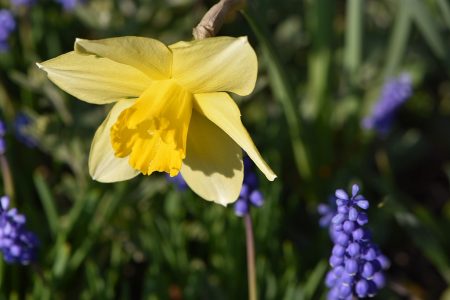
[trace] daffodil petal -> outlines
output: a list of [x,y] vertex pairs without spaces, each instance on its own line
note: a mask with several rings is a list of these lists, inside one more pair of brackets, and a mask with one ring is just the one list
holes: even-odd
[[222,91],[227,91],[242,95],[249,95],[253,90],[255,85],[257,73],[257,59],[254,51],[248,42],[246,37],[235,38],[229,37],[216,37],[188,42],[179,42],[168,47],[172,50],[173,56],[172,77],[176,79],[181,85],[188,89],[193,93],[202,93]]
[[113,125],[122,111],[128,108],[133,104],[135,100],[121,100],[115,104],[104,121],[97,130],[91,145],[89,160],[89,172],[92,178],[100,182],[114,182],[128,180],[138,175],[139,171],[134,170],[128,163],[128,158],[119,158],[115,157],[113,148],[112,148],[110,140],[110,130]]
[[75,52],[82,54],[94,54],[98,56],[108,58],[119,63],[131,66],[141,71],[154,80],[169,79],[171,74],[172,62],[172,55],[170,50],[162,43],[156,40],[150,38],[129,36],[120,37],[97,40],[93,40],[77,39],[75,43]]
[[260,170],[264,173],[268,180],[272,181],[277,177],[261,156],[247,131],[243,125],[240,118],[240,111],[238,107],[231,97],[227,93],[220,92],[216,93],[194,94],[194,107],[231,137],[249,156]]
[[95,104],[104,104],[114,102],[122,98],[138,97],[150,84],[151,80],[141,72],[129,66],[121,64],[105,58],[97,57],[93,55],[81,55],[74,52],[70,52],[38,64],[39,68],[43,69],[47,74],[50,80],[52,81],[63,90],[81,100]]
[[181,173],[186,182],[193,191],[206,200],[215,202],[225,206],[230,203],[234,202],[238,197],[242,186],[243,176],[242,149],[219,128],[203,116],[194,110],[192,114],[189,129],[187,143],[187,153],[181,169]]

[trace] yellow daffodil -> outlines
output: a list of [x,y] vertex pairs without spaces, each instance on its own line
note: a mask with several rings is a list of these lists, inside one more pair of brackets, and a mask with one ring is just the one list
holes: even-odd
[[180,172],[192,190],[205,199],[225,205],[236,200],[239,194],[243,178],[242,148],[268,179],[273,180],[276,176],[261,157],[252,140],[241,122],[239,109],[227,92],[246,96],[254,90],[257,73],[257,58],[246,38],[219,37],[189,42],[181,42],[168,46],[154,39],[139,37],[119,37],[100,40],[76,40],[74,50],[38,65],[58,87],[83,101],[95,104],[115,103],[106,119],[96,131],[91,147],[89,161],[89,171],[93,179],[102,182],[113,182],[126,180],[134,177],[140,173],[148,175],[155,171],[166,172],[173,176]]

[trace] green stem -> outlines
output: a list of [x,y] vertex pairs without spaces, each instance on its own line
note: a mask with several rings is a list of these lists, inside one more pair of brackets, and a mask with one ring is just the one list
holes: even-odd
[[10,198],[14,198],[14,189],[11,171],[9,165],[9,164],[4,154],[0,154],[0,167],[3,177],[4,188],[5,194],[9,196]]
[[252,222],[251,216],[248,212],[244,217],[245,228],[246,232],[247,261],[248,281],[249,300],[257,300],[257,287],[256,278],[255,257],[254,240]]
[[361,61],[362,37],[362,32],[363,24],[362,20],[363,10],[363,1],[357,0],[348,0],[347,3],[347,20],[346,25],[347,31],[346,35],[345,56],[344,61],[346,69],[349,75],[352,82],[356,79],[356,71],[357,71]]

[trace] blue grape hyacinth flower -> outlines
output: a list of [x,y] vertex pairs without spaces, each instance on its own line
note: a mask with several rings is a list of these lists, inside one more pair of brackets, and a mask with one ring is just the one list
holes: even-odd
[[34,148],[38,145],[38,141],[32,136],[27,132],[29,128],[35,125],[31,119],[30,118],[30,117],[23,113],[18,113],[15,118],[14,121],[14,132],[16,139],[25,145],[29,148]]
[[56,2],[57,2],[62,6],[65,11],[70,11],[74,10],[77,6],[83,2],[83,0],[56,0]]
[[359,194],[359,186],[355,184],[352,188],[351,197],[344,190],[338,189],[335,194],[336,198],[337,210],[330,223],[330,235],[334,244],[329,261],[331,269],[327,274],[325,280],[326,286],[330,289],[327,296],[328,300],[363,298],[373,296],[385,285],[385,277],[383,271],[389,267],[389,260],[382,254],[377,245],[372,242],[370,231],[364,227],[368,222],[367,214],[363,211],[368,209],[370,203],[363,196]]
[[3,52],[7,51],[9,48],[8,39],[11,33],[15,30],[16,26],[16,23],[12,14],[10,10],[4,9],[0,9],[0,53]]
[[19,263],[23,265],[27,265],[31,262],[35,260],[37,249],[39,242],[35,234],[27,230],[25,226],[26,224],[26,219],[24,215],[18,213],[17,209],[13,208],[8,210],[10,201],[7,196],[0,197],[0,252],[2,252],[4,259],[7,263]]
[[1,119],[0,121],[0,155],[3,155],[5,153],[6,149],[6,144],[4,138],[4,137],[6,133],[6,127],[3,121]]
[[334,196],[330,196],[327,204],[323,203],[320,203],[317,207],[317,211],[320,216],[319,223],[320,227],[325,228],[329,227],[331,223],[331,221],[334,216],[336,212],[335,198]]
[[386,134],[390,129],[396,114],[400,106],[408,100],[412,94],[412,81],[409,74],[404,73],[397,77],[387,81],[383,87],[380,98],[378,99],[373,108],[371,115],[367,117],[363,120],[362,125],[365,129],[372,129],[377,131],[381,134]]
[[35,4],[36,1],[34,0],[11,0],[11,4],[14,6],[30,7]]
[[249,213],[251,206],[260,207],[264,204],[264,198],[262,194],[258,189],[259,185],[258,179],[254,170],[252,161],[248,157],[244,157],[244,176],[243,183],[240,194],[238,199],[234,205],[234,210],[236,215],[241,217]]
[[1,120],[0,121],[0,137],[3,137],[6,133],[6,127],[5,123]]
[[187,183],[186,182],[180,173],[177,175],[173,177],[166,173],[165,176],[167,180],[168,181],[175,185],[177,188],[178,189],[182,191],[186,190],[188,187]]

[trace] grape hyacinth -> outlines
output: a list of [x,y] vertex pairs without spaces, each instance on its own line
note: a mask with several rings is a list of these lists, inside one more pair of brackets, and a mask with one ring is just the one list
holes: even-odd
[[373,129],[377,131],[381,134],[387,134],[395,117],[397,111],[401,105],[409,99],[412,94],[412,81],[409,74],[405,73],[396,78],[393,78],[386,82],[384,86],[380,97],[376,103],[370,116],[366,117],[363,121],[362,124],[365,129]]
[[181,173],[173,177],[166,173],[165,175],[167,180],[176,186],[178,189],[183,191],[187,189],[188,186],[181,174]]
[[330,289],[327,296],[327,300],[333,300],[342,299],[349,300],[355,297],[359,298],[372,297],[384,286],[385,282],[383,271],[389,267],[389,261],[380,251],[376,245],[372,243],[370,231],[364,227],[368,222],[367,214],[363,211],[369,208],[369,202],[361,195],[359,195],[359,186],[355,184],[352,188],[352,193],[351,198],[344,190],[338,189],[335,194],[336,198],[337,210],[331,221],[330,227],[331,227],[330,233],[334,246],[329,261],[332,268],[327,274],[325,280],[326,286]]
[[38,144],[37,140],[32,136],[28,133],[29,128],[33,126],[33,122],[26,114],[22,113],[18,113],[15,118],[14,121],[14,133],[18,141],[19,141],[25,145],[29,148],[35,148]]
[[4,258],[7,263],[19,263],[23,265],[26,265],[35,260],[36,256],[36,252],[39,242],[36,236],[25,228],[26,219],[24,215],[19,214],[16,208],[8,209],[10,200],[7,196],[0,197],[0,252],[2,252]]
[[18,7],[22,6],[23,7],[29,7],[35,4],[36,1],[34,0],[12,0],[10,1],[12,5]]
[[264,198],[262,194],[258,189],[259,184],[258,179],[253,169],[253,163],[248,157],[244,157],[244,176],[243,183],[239,197],[234,206],[235,214],[241,217],[249,213],[251,206],[261,207],[264,202]]
[[7,41],[12,31],[14,31],[15,27],[16,27],[16,23],[11,12],[12,11],[10,11],[6,9],[0,9],[0,53],[8,50],[9,46]]
[[320,227],[325,228],[330,226],[332,218],[333,218],[336,212],[335,197],[333,196],[329,198],[328,204],[322,203],[320,203],[317,207],[317,211],[321,217],[320,216],[319,223]]
[[1,119],[0,122],[0,155],[3,155],[5,153],[6,149],[6,144],[4,138],[6,132],[6,128],[4,123]]
[[56,0],[56,2],[57,2],[62,6],[65,11],[71,11],[75,9],[76,7],[77,6],[83,2],[82,0]]

